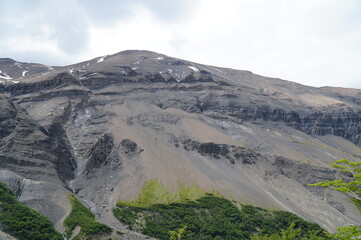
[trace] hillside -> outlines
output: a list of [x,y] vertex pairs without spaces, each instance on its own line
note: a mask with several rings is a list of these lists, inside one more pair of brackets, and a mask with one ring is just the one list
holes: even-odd
[[157,179],[168,189],[176,191],[178,184],[195,185],[208,192],[215,191],[242,204],[249,204],[268,209],[289,211],[328,230],[333,230],[338,226],[361,224],[361,214],[342,194],[306,185],[333,178],[338,174],[328,165],[335,160],[345,158],[355,161],[361,161],[361,90],[328,87],[314,88],[283,80],[260,76],[251,72],[204,65],[170,57],[149,51],[125,51],[64,67],[50,67],[40,64],[20,63],[10,59],[0,59],[1,80],[0,88],[0,182],[6,183],[14,190],[19,201],[47,216],[61,232],[65,231],[62,223],[72,209],[67,194],[72,193],[95,214],[97,221],[125,231],[127,227],[114,217],[112,211],[118,201],[128,201],[137,197],[146,181]]

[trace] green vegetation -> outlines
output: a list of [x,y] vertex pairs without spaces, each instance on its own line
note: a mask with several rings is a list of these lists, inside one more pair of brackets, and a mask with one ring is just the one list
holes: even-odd
[[160,183],[158,179],[156,179],[145,182],[141,191],[138,197],[132,201],[126,202],[119,202],[119,204],[130,206],[142,207],[149,206],[156,204],[168,204],[174,202],[182,203],[189,201],[193,201],[201,197],[206,195],[205,191],[199,187],[195,185],[186,186],[185,184],[181,183],[178,184],[177,192],[173,193],[167,190],[162,183]]
[[[205,193],[198,199],[189,198],[191,194],[186,194],[187,198],[183,197],[175,197],[172,199],[181,199],[183,202],[172,202],[168,196],[170,193],[157,181],[150,184],[145,184],[141,194],[135,201],[127,202],[119,202],[113,212],[117,219],[128,225],[131,230],[138,231],[150,236],[160,239],[180,239],[184,240],[189,239],[251,239],[251,235],[268,236],[280,233],[285,230],[293,223],[292,227],[299,229],[297,233],[299,237],[308,238],[312,236],[318,236],[318,239],[329,239],[324,231],[316,224],[305,221],[293,214],[282,211],[269,211],[248,205],[242,206],[241,210],[236,207],[232,202],[224,198]],[[163,193],[162,198],[156,198],[158,201],[166,199],[167,201],[160,203],[150,204],[155,198],[147,187],[153,188],[155,186],[157,191]],[[182,194],[177,193],[172,196],[179,196]]]
[[[337,179],[333,181],[328,180],[314,184],[310,184],[310,186],[316,186],[329,188],[343,193],[350,197],[351,201],[355,203],[359,210],[361,209],[361,162],[352,162],[346,159],[342,159],[334,162],[332,166],[338,170],[347,174],[351,177],[350,181],[346,182],[342,179]],[[361,236],[361,226],[349,226],[347,227],[343,227],[337,228],[338,232],[334,235],[335,239],[346,240]]]
[[340,172],[344,172],[350,174],[353,180],[346,182],[342,179],[338,179],[333,181],[329,181],[329,180],[313,184],[310,184],[310,186],[314,186],[327,187],[336,190],[345,194],[351,197],[356,204],[361,205],[361,162],[352,162],[346,159],[342,159],[334,162],[335,163],[331,165],[340,171]]
[[87,239],[92,239],[91,236],[104,234],[109,234],[113,231],[109,226],[95,221],[95,215],[77,199],[73,195],[69,194],[68,197],[70,199],[72,206],[72,210],[68,217],[64,221],[64,225],[67,229],[66,232],[68,239],[72,234],[74,229],[78,226],[80,227],[80,232],[73,238],[74,240]]
[[[286,229],[281,231],[280,234],[276,233],[269,235],[262,236],[256,235],[252,236],[251,240],[320,240],[327,239],[326,237],[322,236],[320,236],[319,231],[312,231],[308,236],[304,237],[301,236],[302,229],[300,228],[295,228],[295,223],[291,223],[291,225]],[[333,238],[328,238],[331,239],[335,239]]]
[[61,234],[56,231],[54,227],[48,219],[37,212],[21,204],[16,200],[14,195],[10,188],[4,184],[0,182],[0,226],[3,231],[21,240],[62,240],[63,238]]
[[187,227],[188,226],[183,226],[185,227],[177,229],[174,231],[169,231],[170,237],[171,240],[180,240],[182,237],[184,232]]

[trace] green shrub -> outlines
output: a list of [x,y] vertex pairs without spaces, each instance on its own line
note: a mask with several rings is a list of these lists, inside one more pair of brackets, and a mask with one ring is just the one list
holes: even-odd
[[140,207],[119,203],[113,211],[117,219],[126,224],[132,229],[153,237],[166,240],[170,239],[179,229],[183,229],[181,239],[198,239],[202,240],[207,239],[250,239],[253,234],[271,235],[280,232],[286,229],[293,223],[295,228],[299,229],[300,237],[308,237],[316,232],[320,239],[328,239],[325,235],[323,229],[316,224],[305,221],[293,214],[281,211],[269,211],[249,205],[245,206],[240,210],[227,199],[215,196],[211,194],[208,194],[195,201],[191,201],[180,203],[158,204]]
[[95,221],[95,215],[77,199],[71,194],[69,194],[68,197],[70,200],[72,205],[72,209],[70,214],[64,221],[64,225],[66,228],[67,237],[71,236],[74,229],[79,226],[81,230],[78,234],[73,240],[82,239],[94,235],[105,234],[109,234],[113,231],[109,226]]
[[0,224],[2,231],[3,231],[21,240],[62,240],[63,238],[61,234],[57,232],[51,222],[47,218],[35,211],[21,204],[16,200],[14,195],[10,188],[4,184],[0,182]]

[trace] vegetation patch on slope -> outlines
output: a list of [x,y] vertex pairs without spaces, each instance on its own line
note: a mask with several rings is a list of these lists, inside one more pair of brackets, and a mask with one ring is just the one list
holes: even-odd
[[197,199],[206,195],[206,192],[198,186],[194,185],[190,185],[188,186],[182,183],[178,183],[177,192],[171,192],[167,189],[165,187],[158,179],[153,179],[145,182],[141,191],[137,198],[131,201],[125,202],[119,201],[118,203],[122,205],[132,206],[137,207],[143,207],[150,206],[156,204],[168,204],[174,202],[182,203],[189,201],[193,201]]
[[68,217],[64,221],[64,225],[67,229],[66,232],[68,239],[72,234],[74,229],[78,226],[80,227],[80,232],[73,238],[74,240],[87,239],[92,239],[91,235],[92,236],[96,235],[109,234],[113,231],[109,226],[95,221],[95,215],[77,199],[76,199],[74,195],[70,194],[68,196],[72,204],[72,208],[71,212]]
[[[131,230],[138,231],[158,239],[246,239],[251,239],[251,235],[270,235],[281,232],[286,229],[293,223],[295,228],[299,229],[299,236],[305,238],[313,236],[317,236],[321,239],[328,239],[324,231],[319,225],[305,221],[294,214],[282,211],[270,211],[255,207],[250,205],[246,205],[239,209],[230,201],[224,198],[215,196],[209,193],[204,193],[204,195],[197,199],[185,199],[184,197],[182,202],[171,202],[142,205],[142,204],[137,205],[131,202],[129,203],[119,202],[113,211],[117,219],[128,225]],[[143,190],[140,196],[146,191],[147,190]],[[143,187],[149,187],[146,183]]]
[[20,204],[16,199],[11,189],[4,184],[0,182],[0,229],[5,232],[21,240],[62,240],[63,238],[61,234],[57,232],[52,224],[46,217],[24,205]]

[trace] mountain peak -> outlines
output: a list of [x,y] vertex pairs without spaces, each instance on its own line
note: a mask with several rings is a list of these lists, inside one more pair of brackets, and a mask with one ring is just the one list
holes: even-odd
[[147,51],[131,50],[111,55],[103,56],[69,66],[57,67],[28,63],[0,64],[0,71],[10,79],[2,79],[0,99],[0,160],[0,181],[11,183],[15,191],[30,207],[40,210],[59,226],[71,206],[66,203],[66,195],[70,192],[83,201],[102,220],[121,227],[111,214],[117,201],[134,199],[148,180],[157,179],[168,189],[175,189],[179,183],[198,186],[205,191],[215,191],[243,203],[249,203],[270,209],[288,210],[308,220],[316,222],[330,230],[341,225],[360,224],[360,214],[353,205],[339,195],[312,188],[307,184],[335,178],[335,172],[328,165],[335,159],[347,158],[357,162],[361,153],[361,100],[361,90],[326,88],[314,88],[278,79],[265,77],[246,71],[210,66]]

